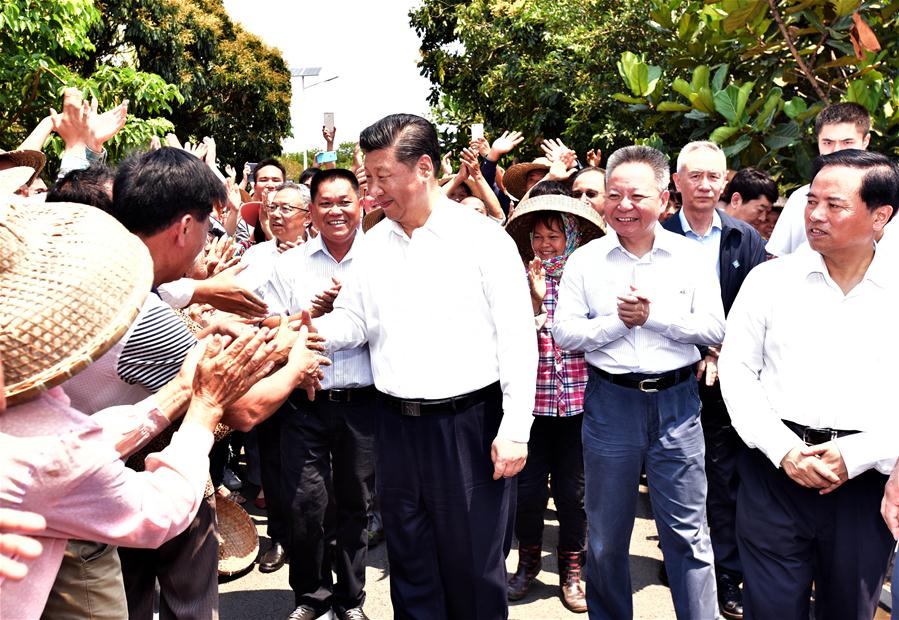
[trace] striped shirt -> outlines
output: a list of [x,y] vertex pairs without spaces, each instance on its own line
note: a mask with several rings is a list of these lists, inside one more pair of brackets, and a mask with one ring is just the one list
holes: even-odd
[[127,337],[116,367],[117,374],[125,383],[141,385],[151,392],[156,392],[177,375],[189,350],[196,344],[197,340],[171,308],[160,299],[155,293],[151,293],[146,302],[150,307],[139,316],[138,323]]
[[[332,276],[343,283],[349,275],[362,233],[358,231],[353,246],[340,262],[335,260],[324,243],[321,235],[311,238],[301,246],[288,250],[276,258],[269,282],[259,287],[259,293],[272,312],[278,314],[294,314],[310,307],[312,299],[318,294],[334,286]],[[373,381],[368,344],[359,347],[335,352],[331,355],[332,365],[324,368],[325,375],[321,382],[322,389],[354,388],[373,385]]]
[[583,413],[584,393],[588,376],[586,364],[583,353],[563,350],[555,345],[551,332],[557,300],[558,278],[546,277],[547,289],[543,304],[547,312],[545,324],[537,331],[539,360],[538,364],[534,415],[566,417]]
[[[695,242],[656,225],[653,249],[639,258],[623,248],[614,231],[575,250],[568,260],[561,280],[552,334],[562,349],[583,351],[589,364],[612,374],[635,373],[662,373],[687,366],[699,360],[700,356],[696,345],[720,343],[724,337],[724,316],[719,282],[714,269]],[[631,293],[631,287],[650,300],[649,316],[644,325],[629,328],[618,318],[617,297]]]

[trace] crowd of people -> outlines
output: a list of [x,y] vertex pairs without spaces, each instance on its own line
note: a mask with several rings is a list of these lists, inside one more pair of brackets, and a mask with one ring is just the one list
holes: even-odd
[[[633,618],[629,547],[644,476],[664,558],[660,578],[669,586],[677,618],[808,618],[873,619],[899,530],[898,425],[882,389],[899,370],[899,336],[888,317],[899,308],[893,216],[899,201],[899,165],[869,147],[870,117],[857,103],[832,104],[818,114],[815,130],[819,153],[810,182],[781,201],[777,183],[762,169],[729,170],[723,149],[708,140],[681,145],[675,162],[648,145],[579,155],[556,138],[542,141],[543,156],[530,162],[506,161],[525,138],[517,131],[473,139],[454,169],[429,120],[406,114],[387,115],[361,132],[351,170],[324,163],[291,180],[278,158],[221,170],[213,139],[183,144],[172,134],[110,168],[103,147],[126,122],[127,102],[102,113],[75,89],[66,90],[61,112],[52,111],[17,150],[0,154],[0,474],[0,619],[76,618],[218,618],[216,502],[252,502],[267,512],[270,544],[258,558],[261,572],[287,568],[295,605],[283,613],[289,620],[364,619],[366,550],[383,536],[388,550],[391,602],[396,619],[501,619],[531,591],[542,569],[545,513],[551,496],[557,510],[559,598],[566,609],[598,619]],[[54,131],[65,143],[59,176],[44,185],[42,148]],[[507,575],[505,560],[517,543],[517,568]],[[330,151],[335,130],[322,128]]]

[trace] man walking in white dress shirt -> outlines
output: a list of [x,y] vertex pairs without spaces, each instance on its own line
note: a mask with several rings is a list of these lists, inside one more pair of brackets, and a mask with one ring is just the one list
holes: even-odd
[[388,217],[370,229],[332,311],[315,322],[333,350],[369,344],[374,382],[380,394],[376,454],[378,487],[390,563],[391,595],[395,618],[491,620],[507,618],[505,555],[509,544],[510,479],[524,466],[534,403],[537,355],[529,293],[523,267],[512,238],[478,213],[447,200],[435,179],[440,160],[436,129],[418,116],[397,114],[386,117],[361,132],[360,145],[364,153],[369,194]]
[[817,619],[872,619],[894,542],[878,511],[887,476],[896,460],[896,410],[887,392],[899,373],[899,333],[893,324],[899,310],[894,262],[874,242],[894,212],[899,184],[898,167],[882,154],[847,149],[817,159],[805,211],[806,231],[810,247],[761,265],[748,275],[730,312],[719,366],[722,390],[735,428],[750,449],[742,457],[737,505],[737,538],[744,569],[744,617],[807,620],[811,588],[814,581]]

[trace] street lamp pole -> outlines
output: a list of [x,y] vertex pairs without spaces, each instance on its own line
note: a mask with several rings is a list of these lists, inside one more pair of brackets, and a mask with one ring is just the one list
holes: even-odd
[[[320,75],[321,67],[307,67],[303,68],[297,68],[291,69],[291,78],[299,77],[301,81],[302,104],[305,105],[305,92],[306,88],[305,81],[305,77],[315,77]],[[336,75],[312,84],[308,87],[310,88],[336,79],[340,76]],[[303,169],[308,168],[307,157],[307,149],[303,146]]]

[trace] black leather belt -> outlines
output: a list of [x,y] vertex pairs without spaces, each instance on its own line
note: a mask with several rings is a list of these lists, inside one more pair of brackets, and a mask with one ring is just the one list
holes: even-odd
[[364,386],[366,387],[322,390],[316,395],[330,402],[345,403],[359,400],[363,398],[372,398],[377,392],[374,386]]
[[806,445],[812,446],[827,442],[845,436],[856,434],[861,431],[851,430],[842,430],[825,427],[812,427],[800,424],[787,420],[782,420],[785,425],[806,443]]
[[500,394],[499,381],[480,389],[463,395],[442,399],[431,400],[417,399],[402,399],[382,393],[385,403],[392,408],[396,410],[402,415],[412,417],[420,417],[461,412],[480,402],[484,401],[491,393]]
[[592,366],[589,368],[601,377],[612,384],[639,390],[646,393],[654,393],[671,387],[695,376],[692,364],[676,370],[658,374],[633,373],[613,374]]

